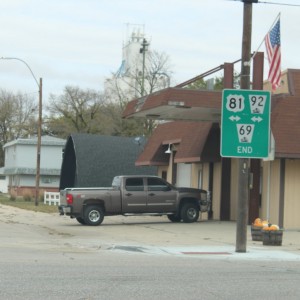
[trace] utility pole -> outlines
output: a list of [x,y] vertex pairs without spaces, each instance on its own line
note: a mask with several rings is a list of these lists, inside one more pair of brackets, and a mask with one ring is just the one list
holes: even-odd
[[[238,165],[239,172],[238,176],[238,192],[237,215],[236,245],[236,252],[246,252],[247,236],[248,213],[249,201],[249,168],[250,160],[246,158],[240,158]],[[244,4],[243,17],[243,27],[242,50],[241,77],[241,89],[250,90],[250,77],[251,55],[251,46],[252,24],[252,3],[257,3],[257,0],[243,0]]]
[[38,121],[38,125],[37,144],[37,159],[36,178],[35,197],[35,206],[38,206],[39,202],[39,196],[40,176],[40,170],[41,150],[41,146],[42,126],[42,78],[40,78],[39,85],[39,106]]
[[148,49],[149,43],[148,44],[145,38],[143,39],[142,48],[140,48],[140,53],[144,54],[143,55],[142,66],[142,79],[141,92],[141,96],[144,96],[144,84],[145,68],[145,53]]
[[36,172],[36,176],[35,197],[35,206],[38,206],[39,202],[39,191],[40,185],[39,187],[40,179],[40,170],[41,150],[41,145],[42,125],[42,79],[41,77],[39,83],[38,81],[30,67],[27,62],[19,58],[15,57],[0,57],[0,59],[9,60],[16,60],[21,62],[26,65],[37,85],[39,89],[39,107],[38,120],[37,141],[37,157]]

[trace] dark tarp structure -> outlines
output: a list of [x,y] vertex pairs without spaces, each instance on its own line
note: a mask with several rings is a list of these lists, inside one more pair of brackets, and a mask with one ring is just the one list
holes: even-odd
[[113,177],[119,175],[157,175],[157,167],[136,167],[135,162],[138,156],[143,149],[142,145],[135,142],[135,138],[110,136],[106,136],[87,134],[71,134],[67,140],[64,152],[60,180],[60,189],[71,187],[104,187],[111,186]]

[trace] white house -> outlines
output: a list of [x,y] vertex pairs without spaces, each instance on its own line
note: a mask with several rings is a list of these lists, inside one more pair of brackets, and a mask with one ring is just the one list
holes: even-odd
[[[30,195],[34,195],[36,180],[37,150],[37,137],[24,139],[23,138],[12,141],[3,146],[5,154],[5,161],[3,173],[7,178],[8,182],[8,186],[7,189],[10,194],[16,196],[20,196],[28,194]],[[60,173],[62,161],[62,152],[65,145],[65,140],[49,136],[42,136],[41,143],[40,178],[40,195],[45,191],[58,191],[59,185]]]

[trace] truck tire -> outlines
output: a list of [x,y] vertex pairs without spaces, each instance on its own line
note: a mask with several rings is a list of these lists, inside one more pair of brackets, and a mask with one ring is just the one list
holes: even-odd
[[79,217],[76,218],[76,219],[80,224],[85,225],[86,225],[86,224],[83,218]]
[[84,212],[84,221],[87,225],[96,226],[100,225],[103,221],[104,217],[104,211],[102,207],[98,206],[87,206]]
[[177,215],[173,214],[169,215],[167,215],[168,219],[172,222],[176,223],[177,222],[181,222],[181,217]]
[[184,223],[190,223],[195,222],[198,220],[199,216],[199,208],[196,204],[192,203],[184,203],[181,209],[181,217]]

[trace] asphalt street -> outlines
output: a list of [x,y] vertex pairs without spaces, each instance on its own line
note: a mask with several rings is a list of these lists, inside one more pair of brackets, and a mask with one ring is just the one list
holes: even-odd
[[97,227],[83,226],[68,217],[27,211],[6,206],[0,204],[0,299],[74,299],[78,300],[113,299],[251,299],[259,298],[270,299],[300,299],[300,230],[284,230],[283,246],[265,246],[260,242],[252,241],[249,227],[246,253],[235,253],[235,240],[236,226],[235,222],[200,221],[192,224],[172,223],[165,217],[122,217],[106,217],[102,225]]

